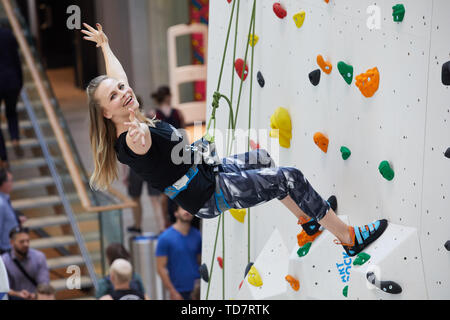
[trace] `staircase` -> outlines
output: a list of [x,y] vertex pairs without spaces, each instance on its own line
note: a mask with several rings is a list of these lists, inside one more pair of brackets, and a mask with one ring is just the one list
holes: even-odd
[[[52,127],[27,65],[23,62],[24,84],[23,99],[19,102],[18,109],[20,122],[21,144],[23,155],[19,157],[18,151],[7,141],[7,146],[10,168],[14,178],[14,187],[10,198],[13,208],[23,213],[28,219],[25,224],[31,231],[31,247],[41,251],[46,255],[51,279],[51,284],[57,291],[56,299],[91,299],[97,279],[106,273],[104,251],[110,242],[123,242],[120,209],[103,212],[93,212],[85,209],[82,204]],[[29,30],[20,14],[14,1],[6,0],[13,6],[15,14],[27,39],[48,95],[51,99],[53,109],[64,132],[84,184],[88,186],[88,179],[66,123],[42,66],[34,45],[29,36]],[[72,274],[67,272],[68,266],[79,266],[81,273],[81,290],[67,290],[66,281]],[[90,201],[96,205],[106,206],[118,203],[113,198],[103,193],[93,192],[87,187]],[[2,112],[0,129],[5,137],[5,141],[9,140],[6,122]],[[5,2],[0,2],[0,18],[7,17],[4,7]],[[43,150],[43,142],[47,146]],[[77,238],[77,233],[82,236]]]

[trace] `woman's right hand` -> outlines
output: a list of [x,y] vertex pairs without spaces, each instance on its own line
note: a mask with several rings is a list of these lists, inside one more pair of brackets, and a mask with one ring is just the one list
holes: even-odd
[[108,44],[109,40],[105,33],[104,33],[101,25],[97,23],[96,26],[97,26],[97,30],[96,30],[89,25],[85,23],[83,23],[84,27],[88,30],[81,30],[82,33],[86,35],[83,39],[97,43],[97,47],[101,47]]
[[141,143],[142,147],[145,147],[145,143],[146,131],[144,128],[148,127],[145,125],[140,123],[138,119],[137,120],[135,116],[135,112],[136,111],[131,108],[128,109],[128,110],[130,114],[129,118],[131,122],[125,122],[124,125],[129,127],[128,133],[130,137],[134,139],[132,140],[133,144],[135,144],[139,141]]

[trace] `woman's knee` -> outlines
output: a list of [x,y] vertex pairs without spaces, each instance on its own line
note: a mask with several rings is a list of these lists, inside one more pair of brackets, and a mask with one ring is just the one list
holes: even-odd
[[298,169],[294,167],[279,167],[279,169],[284,179],[290,188],[294,188],[294,185],[298,183],[302,183],[306,180],[305,179],[301,171]]

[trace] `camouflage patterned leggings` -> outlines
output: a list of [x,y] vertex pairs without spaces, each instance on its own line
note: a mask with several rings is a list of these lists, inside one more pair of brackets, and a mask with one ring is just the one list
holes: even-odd
[[293,167],[275,167],[275,163],[266,150],[258,149],[248,153],[236,155],[223,159],[216,177],[216,181],[220,190],[220,194],[216,193],[206,202],[204,206],[195,216],[206,219],[217,217],[223,212],[229,209],[240,209],[253,207],[267,202],[274,199],[283,200],[289,195],[307,215],[319,221],[324,217],[330,208],[329,204],[317,193],[298,169]]

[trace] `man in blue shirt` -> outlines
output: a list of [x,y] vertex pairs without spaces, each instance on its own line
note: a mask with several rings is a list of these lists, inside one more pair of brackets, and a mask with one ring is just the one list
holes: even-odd
[[8,171],[4,169],[0,169],[0,255],[4,252],[11,250],[9,235],[11,230],[19,226],[19,222],[17,217],[11,205],[10,198],[9,194],[11,193],[13,184],[12,175]]
[[162,233],[158,240],[156,252],[157,266],[157,270],[163,282],[164,286],[168,289],[172,300],[191,300],[191,294],[194,288],[195,281],[200,278],[199,267],[201,260],[201,235],[199,230],[191,227],[191,222],[193,217],[189,212],[178,206],[175,211],[176,220],[175,224]]

